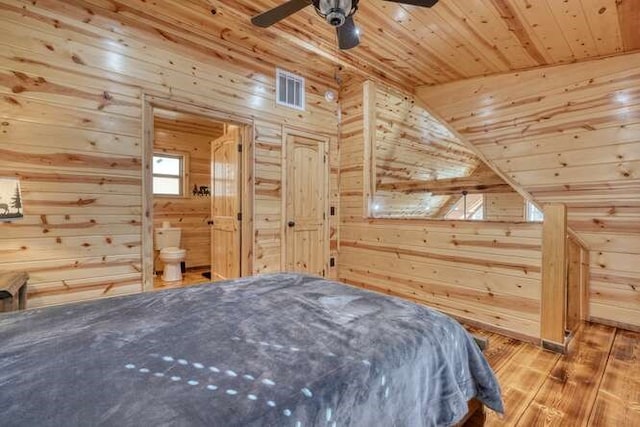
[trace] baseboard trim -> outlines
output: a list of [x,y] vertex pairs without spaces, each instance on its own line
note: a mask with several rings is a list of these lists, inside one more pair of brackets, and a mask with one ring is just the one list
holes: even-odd
[[[534,337],[491,325],[478,321],[455,315],[445,312],[446,314],[455,319],[464,325],[472,326],[483,330],[501,335],[521,341],[531,343],[537,346],[539,346],[541,342],[540,338]],[[428,306],[428,304],[422,303],[423,304]]]
[[562,344],[554,342],[549,341],[542,339],[541,341],[541,345],[543,349],[556,353],[563,354],[565,354],[567,349],[566,343]]

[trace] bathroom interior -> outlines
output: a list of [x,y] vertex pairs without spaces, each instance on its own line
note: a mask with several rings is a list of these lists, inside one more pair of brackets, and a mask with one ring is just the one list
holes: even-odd
[[228,134],[231,125],[193,114],[154,108],[154,141],[152,174],[153,190],[154,248],[154,288],[176,287],[206,282],[222,278],[214,272],[212,279],[212,242],[215,247],[227,244],[223,238],[213,242],[214,209],[215,197],[214,187],[219,187],[218,198],[237,195],[237,191],[224,191],[233,182],[224,182],[231,168],[238,175],[239,162],[233,165],[224,164],[228,159],[221,159],[212,153],[212,148]]

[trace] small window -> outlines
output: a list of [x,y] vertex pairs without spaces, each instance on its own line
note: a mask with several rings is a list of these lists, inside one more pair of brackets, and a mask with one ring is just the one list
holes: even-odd
[[484,194],[471,194],[467,195],[465,194],[456,202],[445,216],[445,219],[458,220],[484,220]]
[[526,220],[530,222],[542,222],[544,218],[543,213],[543,212],[538,209],[534,204],[528,201],[526,203]]
[[305,110],[305,81],[303,77],[291,73],[280,69],[276,69],[276,100],[277,104],[282,105],[300,110]]
[[153,177],[153,191],[154,195],[172,196],[184,196],[184,155],[163,154],[157,153],[153,155],[153,167],[152,171]]

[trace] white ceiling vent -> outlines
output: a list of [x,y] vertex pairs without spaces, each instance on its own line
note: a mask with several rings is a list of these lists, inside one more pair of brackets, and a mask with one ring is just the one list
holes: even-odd
[[276,100],[277,104],[300,110],[305,110],[305,81],[303,77],[294,74],[280,69],[276,69]]

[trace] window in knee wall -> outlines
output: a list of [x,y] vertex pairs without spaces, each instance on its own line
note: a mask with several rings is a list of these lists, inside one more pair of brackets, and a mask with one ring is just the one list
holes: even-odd
[[527,200],[526,205],[526,220],[529,222],[541,222],[544,220],[544,216],[542,211],[537,208],[534,204]]
[[466,192],[461,196],[457,200],[445,215],[444,219],[467,220],[481,220],[485,219],[484,210],[484,194],[466,194]]

